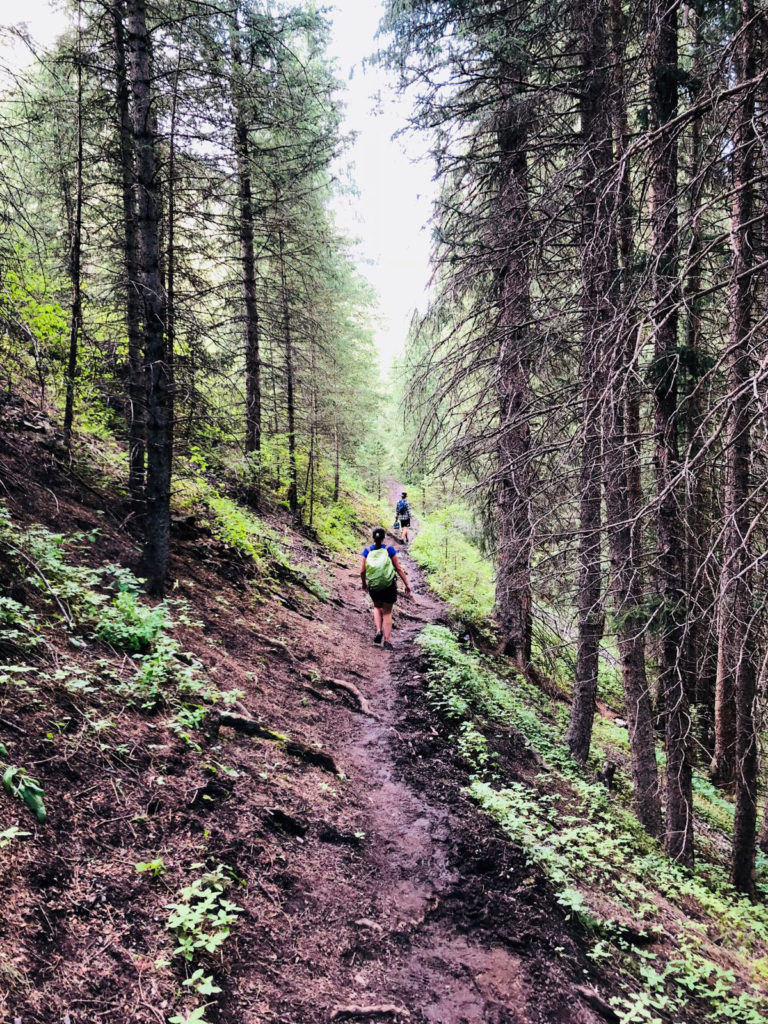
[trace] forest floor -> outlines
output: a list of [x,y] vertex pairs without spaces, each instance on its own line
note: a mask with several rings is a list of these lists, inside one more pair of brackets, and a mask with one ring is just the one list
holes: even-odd
[[[188,613],[174,631],[218,686],[242,690],[239,709],[299,745],[251,737],[225,727],[197,744],[170,730],[166,716],[134,710],[109,688],[116,672],[114,652],[51,631],[23,686],[0,685],[0,740],[44,787],[49,820],[41,825],[0,791],[0,831],[13,823],[30,834],[7,843],[0,855],[0,1020],[12,1024],[86,1024],[206,1019],[214,1024],[319,1024],[336,1020],[409,1021],[419,1024],[592,1024],[616,1018],[606,1003],[614,985],[587,958],[579,926],[568,922],[545,879],[464,794],[467,777],[442,722],[428,707],[416,636],[425,623],[443,620],[446,610],[428,591],[417,567],[403,554],[416,597],[397,606],[393,654],[372,645],[372,622],[353,557],[333,556],[299,534],[293,536],[294,554],[321,576],[329,597],[323,603],[291,584],[269,591],[232,553],[188,521],[175,529],[172,597],[187,600]],[[100,530],[98,547],[84,543],[78,549],[83,560],[135,562],[136,544],[120,525],[117,504],[102,484],[86,484],[32,438],[6,434],[2,462],[6,506],[22,525],[38,522],[55,531]],[[169,904],[179,902],[182,889],[220,864],[234,881],[226,896],[241,908],[236,924],[220,951],[184,961],[168,926]],[[528,768],[524,746],[508,736],[500,769],[512,779]],[[199,966],[220,991],[196,996],[182,982]],[[102,686],[63,685],[61,672],[95,680],[102,671]],[[358,695],[329,681],[352,684]]]

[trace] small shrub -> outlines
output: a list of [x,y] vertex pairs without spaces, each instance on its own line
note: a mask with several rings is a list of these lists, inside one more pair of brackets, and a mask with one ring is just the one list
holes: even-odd
[[204,953],[215,954],[226,940],[242,909],[224,896],[232,883],[222,864],[181,890],[179,901],[166,906],[171,911],[166,926],[175,934],[178,944],[174,952],[181,955],[188,961],[194,960]]
[[148,650],[160,632],[170,624],[166,605],[161,604],[153,608],[143,604],[137,593],[131,590],[120,590],[110,605],[101,609],[95,634],[100,640],[128,653],[138,653]]

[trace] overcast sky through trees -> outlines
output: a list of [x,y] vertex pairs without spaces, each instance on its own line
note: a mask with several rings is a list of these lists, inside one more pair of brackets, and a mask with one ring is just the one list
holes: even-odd
[[[356,138],[337,168],[343,184],[336,205],[339,227],[357,242],[355,257],[360,271],[370,280],[380,298],[381,314],[376,340],[384,367],[403,350],[408,326],[414,306],[422,306],[428,277],[429,230],[426,226],[432,193],[431,167],[412,136],[393,140],[392,135],[404,126],[408,110],[408,101],[396,97],[391,72],[365,63],[378,45],[375,37],[382,12],[380,0],[337,0],[331,5],[333,24],[330,52],[338,60],[339,78],[348,86],[345,101],[347,128]],[[2,10],[3,25],[26,24],[36,44],[49,47],[66,23],[59,6],[46,0],[5,0]],[[13,64],[31,58],[26,48],[16,44],[11,51]],[[8,60],[9,48],[6,42],[1,51],[4,65]]]

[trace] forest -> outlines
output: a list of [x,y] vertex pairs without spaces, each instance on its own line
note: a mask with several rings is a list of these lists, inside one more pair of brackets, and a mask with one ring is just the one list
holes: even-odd
[[[428,151],[435,192],[429,301],[413,314],[401,356],[384,366],[375,275],[336,218],[351,142],[342,77],[328,45],[339,10],[307,0],[65,0],[66,31],[48,48],[17,24],[0,31],[25,58],[0,64],[0,878],[11,899],[0,910],[0,1015],[14,1024],[97,1021],[181,1024],[312,1024],[343,1019],[451,1024],[768,1022],[768,488],[768,8],[756,0],[386,0],[368,61],[385,72],[410,112],[399,131]],[[388,528],[416,594],[396,604],[393,654],[373,648],[359,555],[377,524]],[[415,539],[406,545],[392,515],[402,492],[414,507]]]

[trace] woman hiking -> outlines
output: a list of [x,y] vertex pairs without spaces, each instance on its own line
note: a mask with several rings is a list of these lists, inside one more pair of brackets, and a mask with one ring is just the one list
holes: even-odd
[[396,572],[403,581],[406,595],[410,595],[412,591],[406,575],[398,560],[396,549],[392,546],[384,546],[386,531],[379,527],[373,530],[373,545],[366,547],[363,552],[360,573],[363,590],[369,592],[373,605],[373,614],[376,631],[374,638],[374,644],[383,644],[384,649],[391,650],[392,610],[397,598]]

